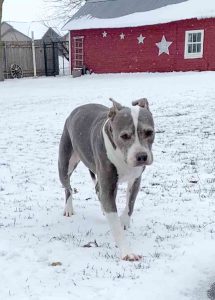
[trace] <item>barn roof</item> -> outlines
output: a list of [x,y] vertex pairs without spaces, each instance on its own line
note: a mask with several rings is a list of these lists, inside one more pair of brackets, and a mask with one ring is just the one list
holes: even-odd
[[7,22],[4,22],[4,20],[1,24],[1,37],[2,41],[11,41],[15,40],[24,41],[28,41],[32,40],[28,36],[16,29],[11,25]]
[[64,25],[63,29],[66,30],[85,29],[94,28],[110,28],[131,27],[164,23],[183,19],[215,17],[215,0],[204,0],[204,4],[201,0],[88,0],[85,5],[81,7],[79,11]]
[[184,2],[188,0],[144,0],[146,1],[140,0],[107,0],[88,0],[86,4],[77,12],[74,18],[78,18],[83,16],[90,15],[93,17],[98,18],[106,19],[107,18],[115,18],[131,14],[137,12],[144,12],[156,9],[170,4],[174,4]]
[[50,29],[50,28],[45,25],[41,22],[18,22],[12,21],[14,22],[6,21],[8,22],[3,22],[9,24],[10,26],[16,30],[17,30],[26,36],[30,38],[31,38],[31,33],[33,30],[34,34],[34,38],[37,39],[42,39]]

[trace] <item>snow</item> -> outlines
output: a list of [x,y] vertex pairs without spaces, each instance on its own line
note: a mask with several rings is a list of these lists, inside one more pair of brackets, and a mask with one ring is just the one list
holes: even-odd
[[204,4],[201,0],[189,0],[189,1],[172,5],[170,5],[155,10],[144,12],[135,13],[121,17],[109,19],[105,19],[93,18],[90,15],[69,21],[63,28],[63,30],[76,30],[81,29],[104,28],[114,28],[135,27],[147,25],[159,24],[166,23],[174,21],[194,18],[198,18],[198,19],[215,17],[215,0],[204,0]]
[[[215,187],[215,97],[215,72],[190,73],[148,74],[124,74],[88,75],[74,79],[69,76],[64,77],[9,80],[0,83],[0,105],[1,109],[0,128],[0,261],[1,268],[0,298],[19,300],[99,299],[174,300],[206,300],[209,287],[215,280],[215,262],[214,258],[215,240]],[[58,146],[65,119],[72,110],[79,105],[91,102],[101,103],[110,106],[109,96],[129,106],[131,101],[143,97],[147,97],[154,117],[156,128],[156,137],[153,149],[154,155],[154,162],[144,174],[130,228],[125,234],[136,253],[144,255],[142,262],[123,262],[118,257],[118,250],[114,246],[107,222],[102,213],[87,169],[81,163],[74,173],[72,184],[78,191],[74,196],[74,207],[76,214],[71,218],[63,217],[64,201],[64,194],[58,179],[57,166]],[[121,213],[125,203],[125,185],[119,186],[118,205]],[[82,246],[95,241],[99,244],[91,243],[91,248]],[[58,262],[62,264],[57,266],[51,265]]]

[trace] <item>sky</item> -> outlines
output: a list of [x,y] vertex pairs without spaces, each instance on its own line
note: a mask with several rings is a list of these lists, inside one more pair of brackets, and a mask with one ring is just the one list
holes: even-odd
[[3,21],[18,21],[22,22],[37,21],[45,18],[45,13],[47,5],[43,0],[5,0],[3,6]]
[[2,21],[7,21],[18,30],[26,34],[26,28],[31,28],[35,33],[35,37],[40,38],[40,36],[44,30],[40,28],[46,26],[51,27],[57,32],[62,35],[66,32],[61,30],[66,21],[67,20],[53,20],[54,9],[51,3],[48,3],[48,0],[4,0],[3,9],[3,14]]

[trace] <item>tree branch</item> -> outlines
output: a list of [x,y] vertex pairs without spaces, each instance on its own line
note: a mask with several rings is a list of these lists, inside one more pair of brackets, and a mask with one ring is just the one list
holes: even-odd
[[53,20],[59,19],[60,22],[64,21],[64,22],[71,18],[73,14],[77,11],[77,9],[81,7],[81,5],[85,3],[87,1],[83,0],[42,0],[45,2],[50,4],[50,8],[54,9],[53,10],[49,17],[50,21]]

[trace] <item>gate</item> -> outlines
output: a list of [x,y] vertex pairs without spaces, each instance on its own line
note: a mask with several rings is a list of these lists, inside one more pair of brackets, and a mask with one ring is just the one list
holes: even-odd
[[45,71],[45,75],[48,76],[55,76],[60,74],[61,64],[61,60],[63,63],[63,68],[64,70],[65,66],[64,60],[69,61],[69,42],[65,41],[59,41],[55,42],[51,41],[52,42],[44,42],[43,46],[44,48],[44,55]]

